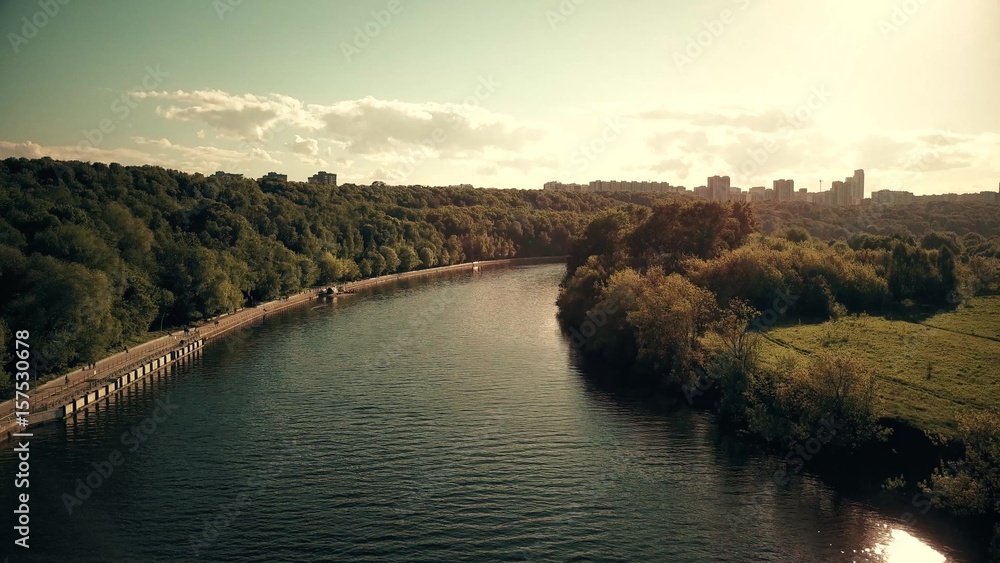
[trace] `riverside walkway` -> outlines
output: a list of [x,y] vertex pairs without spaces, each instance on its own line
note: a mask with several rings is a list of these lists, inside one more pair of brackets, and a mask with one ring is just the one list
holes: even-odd
[[[95,390],[101,390],[99,397],[103,398],[110,386],[113,393],[121,388],[113,383],[155,360],[178,353],[196,341],[201,345],[239,328],[263,320],[267,315],[290,309],[326,296],[327,286],[310,289],[289,297],[216,317],[195,328],[177,331],[156,339],[128,348],[98,361],[92,366],[68,372],[38,386],[33,383],[29,393],[29,427],[62,418],[65,406],[75,404],[83,397],[94,394]],[[562,262],[565,257],[540,257],[472,262],[388,275],[342,284],[343,293],[336,294],[342,298],[357,291],[405,280],[451,272],[478,271],[482,268]],[[0,403],[0,441],[7,439],[10,435],[24,430],[15,417],[14,398]],[[161,362],[157,370],[170,364]]]

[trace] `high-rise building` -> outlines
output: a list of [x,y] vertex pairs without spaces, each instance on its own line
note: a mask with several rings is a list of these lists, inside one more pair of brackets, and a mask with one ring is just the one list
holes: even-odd
[[308,183],[313,184],[333,186],[337,187],[337,175],[328,173],[324,171],[320,171],[315,175],[308,178]]
[[270,172],[258,180],[260,181],[270,181],[287,182],[288,178],[286,174],[281,174],[274,172]]
[[793,201],[794,197],[794,180],[788,179],[789,180],[782,179],[773,181],[773,187],[776,201],[782,202]]
[[709,199],[716,201],[729,201],[730,197],[730,184],[731,180],[729,176],[714,176],[708,178],[707,184],[709,191]]
[[831,199],[830,203],[834,205],[844,206],[849,205],[850,200],[850,196],[847,183],[843,181],[834,181],[832,184],[831,195]]
[[229,173],[222,171],[218,171],[211,176],[216,179],[237,180],[244,178],[243,174]]
[[851,201],[851,205],[861,205],[865,198],[865,173],[863,169],[859,169],[854,172],[853,179],[853,188]]
[[685,193],[686,189],[681,186],[671,186],[669,182],[651,181],[621,181],[615,180],[611,181],[597,180],[584,184],[568,184],[554,181],[545,183],[543,187],[547,189],[574,191],[605,192],[629,192],[666,194]]

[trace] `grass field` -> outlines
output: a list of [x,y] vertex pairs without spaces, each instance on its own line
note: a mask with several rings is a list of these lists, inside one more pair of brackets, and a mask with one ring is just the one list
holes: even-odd
[[763,357],[767,364],[776,365],[786,358],[802,359],[806,355],[819,350],[851,355],[869,362],[874,368],[879,379],[879,391],[882,414],[907,420],[927,431],[952,436],[957,430],[957,416],[966,409],[1000,409],[1000,295],[969,300],[953,311],[940,313],[924,319],[910,321],[861,316],[815,324],[779,327],[767,332],[763,344]]

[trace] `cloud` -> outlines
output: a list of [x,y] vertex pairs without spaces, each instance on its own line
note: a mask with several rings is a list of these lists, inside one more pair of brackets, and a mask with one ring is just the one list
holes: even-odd
[[154,139],[149,139],[142,137],[132,137],[132,141],[137,145],[154,147],[181,157],[184,161],[214,163],[218,165],[225,163],[239,163],[250,159],[273,164],[283,164],[262,148],[255,148],[245,152],[210,146],[195,146],[191,147],[174,144],[166,138]]
[[291,97],[279,94],[260,96],[251,94],[235,95],[219,90],[198,90],[190,92],[179,90],[174,92],[160,91],[135,92],[135,98],[158,100],[174,103],[156,107],[156,114],[167,119],[207,124],[215,129],[220,136],[248,141],[260,141],[281,124],[288,124],[307,129],[315,129],[322,125],[316,119],[314,109]]
[[913,172],[929,172],[950,170],[991,163],[993,155],[1000,150],[1000,135],[995,134],[969,135],[961,135],[948,131],[919,132],[909,134],[891,133],[881,133],[867,136],[853,144],[866,164],[873,167]]
[[97,148],[84,144],[77,146],[44,146],[29,140],[21,143],[0,140],[0,157],[40,158],[45,156],[60,160],[75,160],[89,162],[116,162],[127,165],[138,165],[153,164],[175,169],[207,173],[222,169],[243,169],[248,165],[266,163],[279,165],[283,163],[261,148],[243,152],[209,146],[184,146],[176,144],[165,138],[152,139],[143,137],[133,137],[132,142],[138,147]]
[[702,152],[708,150],[710,145],[707,133],[703,130],[693,130],[682,129],[671,131],[668,133],[664,132],[651,134],[647,142],[649,148],[655,152],[663,152],[675,147],[686,152]]
[[324,109],[322,116],[325,126],[322,132],[343,143],[348,151],[362,153],[378,151],[397,150],[401,147],[423,146],[444,156],[459,157],[489,149],[521,150],[543,138],[546,132],[544,127],[524,122],[474,106],[436,102],[418,103],[380,100],[368,97],[360,100],[340,102]]
[[264,162],[279,165],[283,163],[273,157],[265,150],[261,148],[254,148],[250,150],[250,157],[254,160],[260,162]]
[[0,140],[0,157],[31,158],[49,157],[58,160],[100,162],[116,162],[124,164],[144,164],[149,163],[148,154],[142,151],[126,148],[105,149],[97,148],[85,143],[80,145],[48,146],[41,145],[32,141],[14,142]]
[[680,158],[664,159],[650,167],[650,170],[658,173],[673,172],[676,177],[687,177],[691,167],[689,163]]
[[156,114],[166,119],[199,123],[213,127],[220,136],[237,139],[250,143],[266,141],[273,133],[289,128],[307,132],[309,136],[296,134],[291,146],[294,153],[315,159],[319,153],[319,140],[326,140],[351,153],[369,154],[422,147],[440,158],[473,158],[483,151],[493,149],[521,151],[546,136],[546,128],[472,105],[448,103],[382,100],[371,97],[337,102],[329,105],[309,104],[288,96],[277,94],[262,96],[250,94],[233,94],[218,90],[140,92],[137,97],[168,102],[156,108]]
[[39,144],[29,141],[21,143],[16,143],[4,141],[0,141],[0,152],[4,157],[25,158],[33,159],[34,158],[40,158],[47,155]]
[[657,108],[634,114],[637,118],[649,121],[674,121],[702,127],[728,127],[768,133],[779,131],[782,127],[787,125],[789,120],[784,111],[774,108],[758,111],[751,111],[743,109],[737,109],[726,112],[717,111],[713,112],[689,112],[673,110],[665,108]]
[[320,152],[318,139],[304,138],[296,134],[294,141],[289,145],[295,153],[302,155],[314,157],[318,156]]

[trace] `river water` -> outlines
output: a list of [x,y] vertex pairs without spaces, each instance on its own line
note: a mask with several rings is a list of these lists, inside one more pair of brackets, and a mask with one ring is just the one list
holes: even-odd
[[585,375],[556,323],[554,302],[564,266],[550,265],[451,275],[284,313],[208,346],[197,359],[69,424],[40,428],[31,442],[30,550],[9,547],[14,498],[8,477],[16,472],[9,442],[0,455],[3,476],[4,549],[12,561],[263,561],[400,560],[873,561],[907,562],[969,559],[921,529],[900,525],[900,514],[843,497],[811,475],[797,476],[784,488],[773,483],[778,458],[755,451],[719,431],[709,414],[684,410],[670,412],[596,388]]

